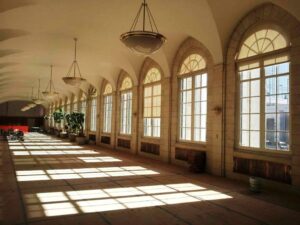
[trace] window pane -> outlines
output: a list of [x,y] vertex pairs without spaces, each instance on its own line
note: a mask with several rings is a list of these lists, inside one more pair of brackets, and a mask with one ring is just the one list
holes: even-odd
[[257,131],[251,131],[250,134],[250,146],[256,148],[260,147],[260,133]]
[[259,96],[260,94],[260,81],[258,80],[253,80],[255,81],[251,81],[251,96]]
[[277,112],[289,112],[289,98],[288,100],[289,95],[288,94],[284,94],[282,95],[278,95],[277,98]]
[[241,129],[244,130],[249,130],[250,127],[249,124],[250,119],[249,114],[244,114],[243,116],[242,114],[241,125]]
[[268,113],[276,112],[276,96],[274,95],[272,96],[266,96],[265,101],[265,112]]
[[242,82],[241,85],[241,97],[249,97],[250,93],[250,82]]
[[195,128],[197,129],[194,129],[194,141],[201,141],[201,135],[200,134],[201,130],[199,128]]
[[261,69],[258,68],[250,70],[250,78],[253,79],[261,77],[260,76],[260,70]]
[[276,132],[266,132],[266,148],[271,149],[276,149],[277,147],[277,143],[276,138],[277,140],[276,136]]
[[253,97],[250,99],[250,103],[251,111],[249,112],[254,113],[260,113],[260,98],[258,97]]
[[280,74],[289,73],[289,62],[285,62],[287,63],[278,64],[277,67],[277,74]]
[[202,74],[201,77],[201,86],[203,87],[207,86],[207,74],[205,73],[206,74]]
[[249,146],[249,131],[242,131],[241,134],[241,146]]
[[207,112],[207,102],[201,102],[201,114],[206,114]]
[[206,115],[202,115],[201,118],[201,128],[206,128]]
[[289,114],[287,113],[280,113],[278,114],[277,115],[277,130],[279,131],[283,131],[287,132],[289,129],[289,117],[288,119]]
[[251,114],[250,119],[250,130],[259,130],[260,128],[260,118],[259,114]]
[[276,94],[276,77],[271,77],[273,78],[267,78],[265,82],[265,94],[268,95],[272,95]]
[[194,79],[195,81],[195,88],[197,88],[201,87],[201,75],[196,75]]
[[289,146],[288,147],[289,143],[288,145],[289,141],[289,137],[287,132],[279,132],[277,133],[278,141],[278,149],[283,150],[288,150]]
[[241,100],[241,109],[242,113],[249,113],[250,112],[249,109],[249,98],[245,98]]
[[201,129],[201,134],[200,132],[201,138],[200,136],[200,141],[205,142],[206,140],[206,129]]
[[276,114],[266,114],[265,117],[266,122],[266,126],[265,127],[266,131],[275,131],[276,129]]
[[201,101],[206,101],[207,99],[207,89],[206,88],[202,88],[201,91]]
[[266,76],[275,75],[276,73],[276,69],[275,65],[270,65],[272,66],[266,66],[265,69],[265,74]]
[[277,82],[278,88],[277,86],[278,90],[278,94],[282,94],[290,92],[289,91],[289,76],[281,76],[277,78]]

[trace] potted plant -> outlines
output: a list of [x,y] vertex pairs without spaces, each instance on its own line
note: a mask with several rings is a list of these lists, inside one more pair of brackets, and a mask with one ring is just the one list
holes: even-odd
[[73,112],[71,117],[74,122],[74,124],[76,131],[77,134],[76,139],[77,144],[81,145],[85,144],[86,140],[83,129],[84,119],[84,114],[80,112]]
[[261,179],[257,177],[252,176],[250,177],[249,178],[250,191],[255,192],[253,193],[257,193],[261,192]]
[[[64,114],[61,108],[60,108],[54,112],[53,112],[52,116],[53,114],[54,123],[58,124],[62,124],[61,123],[64,118]],[[55,134],[59,137],[60,135],[61,130],[56,130]]]
[[72,113],[68,114],[66,114],[65,117],[66,123],[66,127],[68,131],[69,140],[72,142],[75,142],[76,138],[76,126],[75,126],[73,118]]

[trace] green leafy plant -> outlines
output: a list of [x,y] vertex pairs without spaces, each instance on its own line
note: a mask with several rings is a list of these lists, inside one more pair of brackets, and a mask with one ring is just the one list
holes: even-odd
[[53,112],[52,116],[53,115],[54,122],[57,123],[61,123],[61,122],[64,118],[64,114],[61,108],[59,109],[54,112]]
[[84,136],[83,128],[84,120],[84,114],[80,112],[73,112],[69,114],[66,114],[65,118],[66,120],[67,125],[69,129],[69,132],[72,133],[78,134],[78,136]]

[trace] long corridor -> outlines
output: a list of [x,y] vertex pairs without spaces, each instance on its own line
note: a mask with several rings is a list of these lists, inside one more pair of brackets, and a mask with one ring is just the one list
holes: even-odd
[[[63,140],[37,133],[28,133],[23,142],[0,140],[0,224],[9,225],[42,225],[76,224],[87,225],[110,224],[115,225],[146,224],[165,225],[178,224],[241,224],[245,225],[264,224],[274,225],[279,224],[300,224],[299,206],[292,209],[282,206],[241,193],[240,190],[246,188],[236,186],[229,181],[223,182],[208,182],[214,178],[207,175],[192,174],[181,168],[111,150],[101,148],[97,146],[79,146]],[[290,220],[285,222],[286,217]]]

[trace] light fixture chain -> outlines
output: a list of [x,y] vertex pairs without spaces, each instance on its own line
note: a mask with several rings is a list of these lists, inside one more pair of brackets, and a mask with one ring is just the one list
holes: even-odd
[[50,90],[49,90],[51,94],[52,86],[52,71],[53,65],[50,65],[51,70],[50,77]]
[[147,7],[148,16],[149,22],[151,29],[152,33],[154,31],[153,28],[151,19],[150,15],[149,11],[150,12],[149,8]]
[[145,31],[145,21],[146,23],[145,19],[146,7],[146,0],[144,0],[143,7],[143,31]]
[[142,10],[143,6],[143,3],[140,7],[138,12],[130,29],[130,31],[133,31],[136,27],[136,26],[138,23],[139,17],[140,19],[140,14]]
[[149,21],[153,20],[152,21],[153,23],[157,33],[159,33],[158,29],[155,22],[154,17],[153,17],[151,12],[148,6],[147,7],[148,15],[150,15]]
[[[78,63],[76,62],[75,64],[77,67],[78,72],[80,77],[81,77],[81,73]],[[74,65],[74,67],[75,67],[75,66]]]

